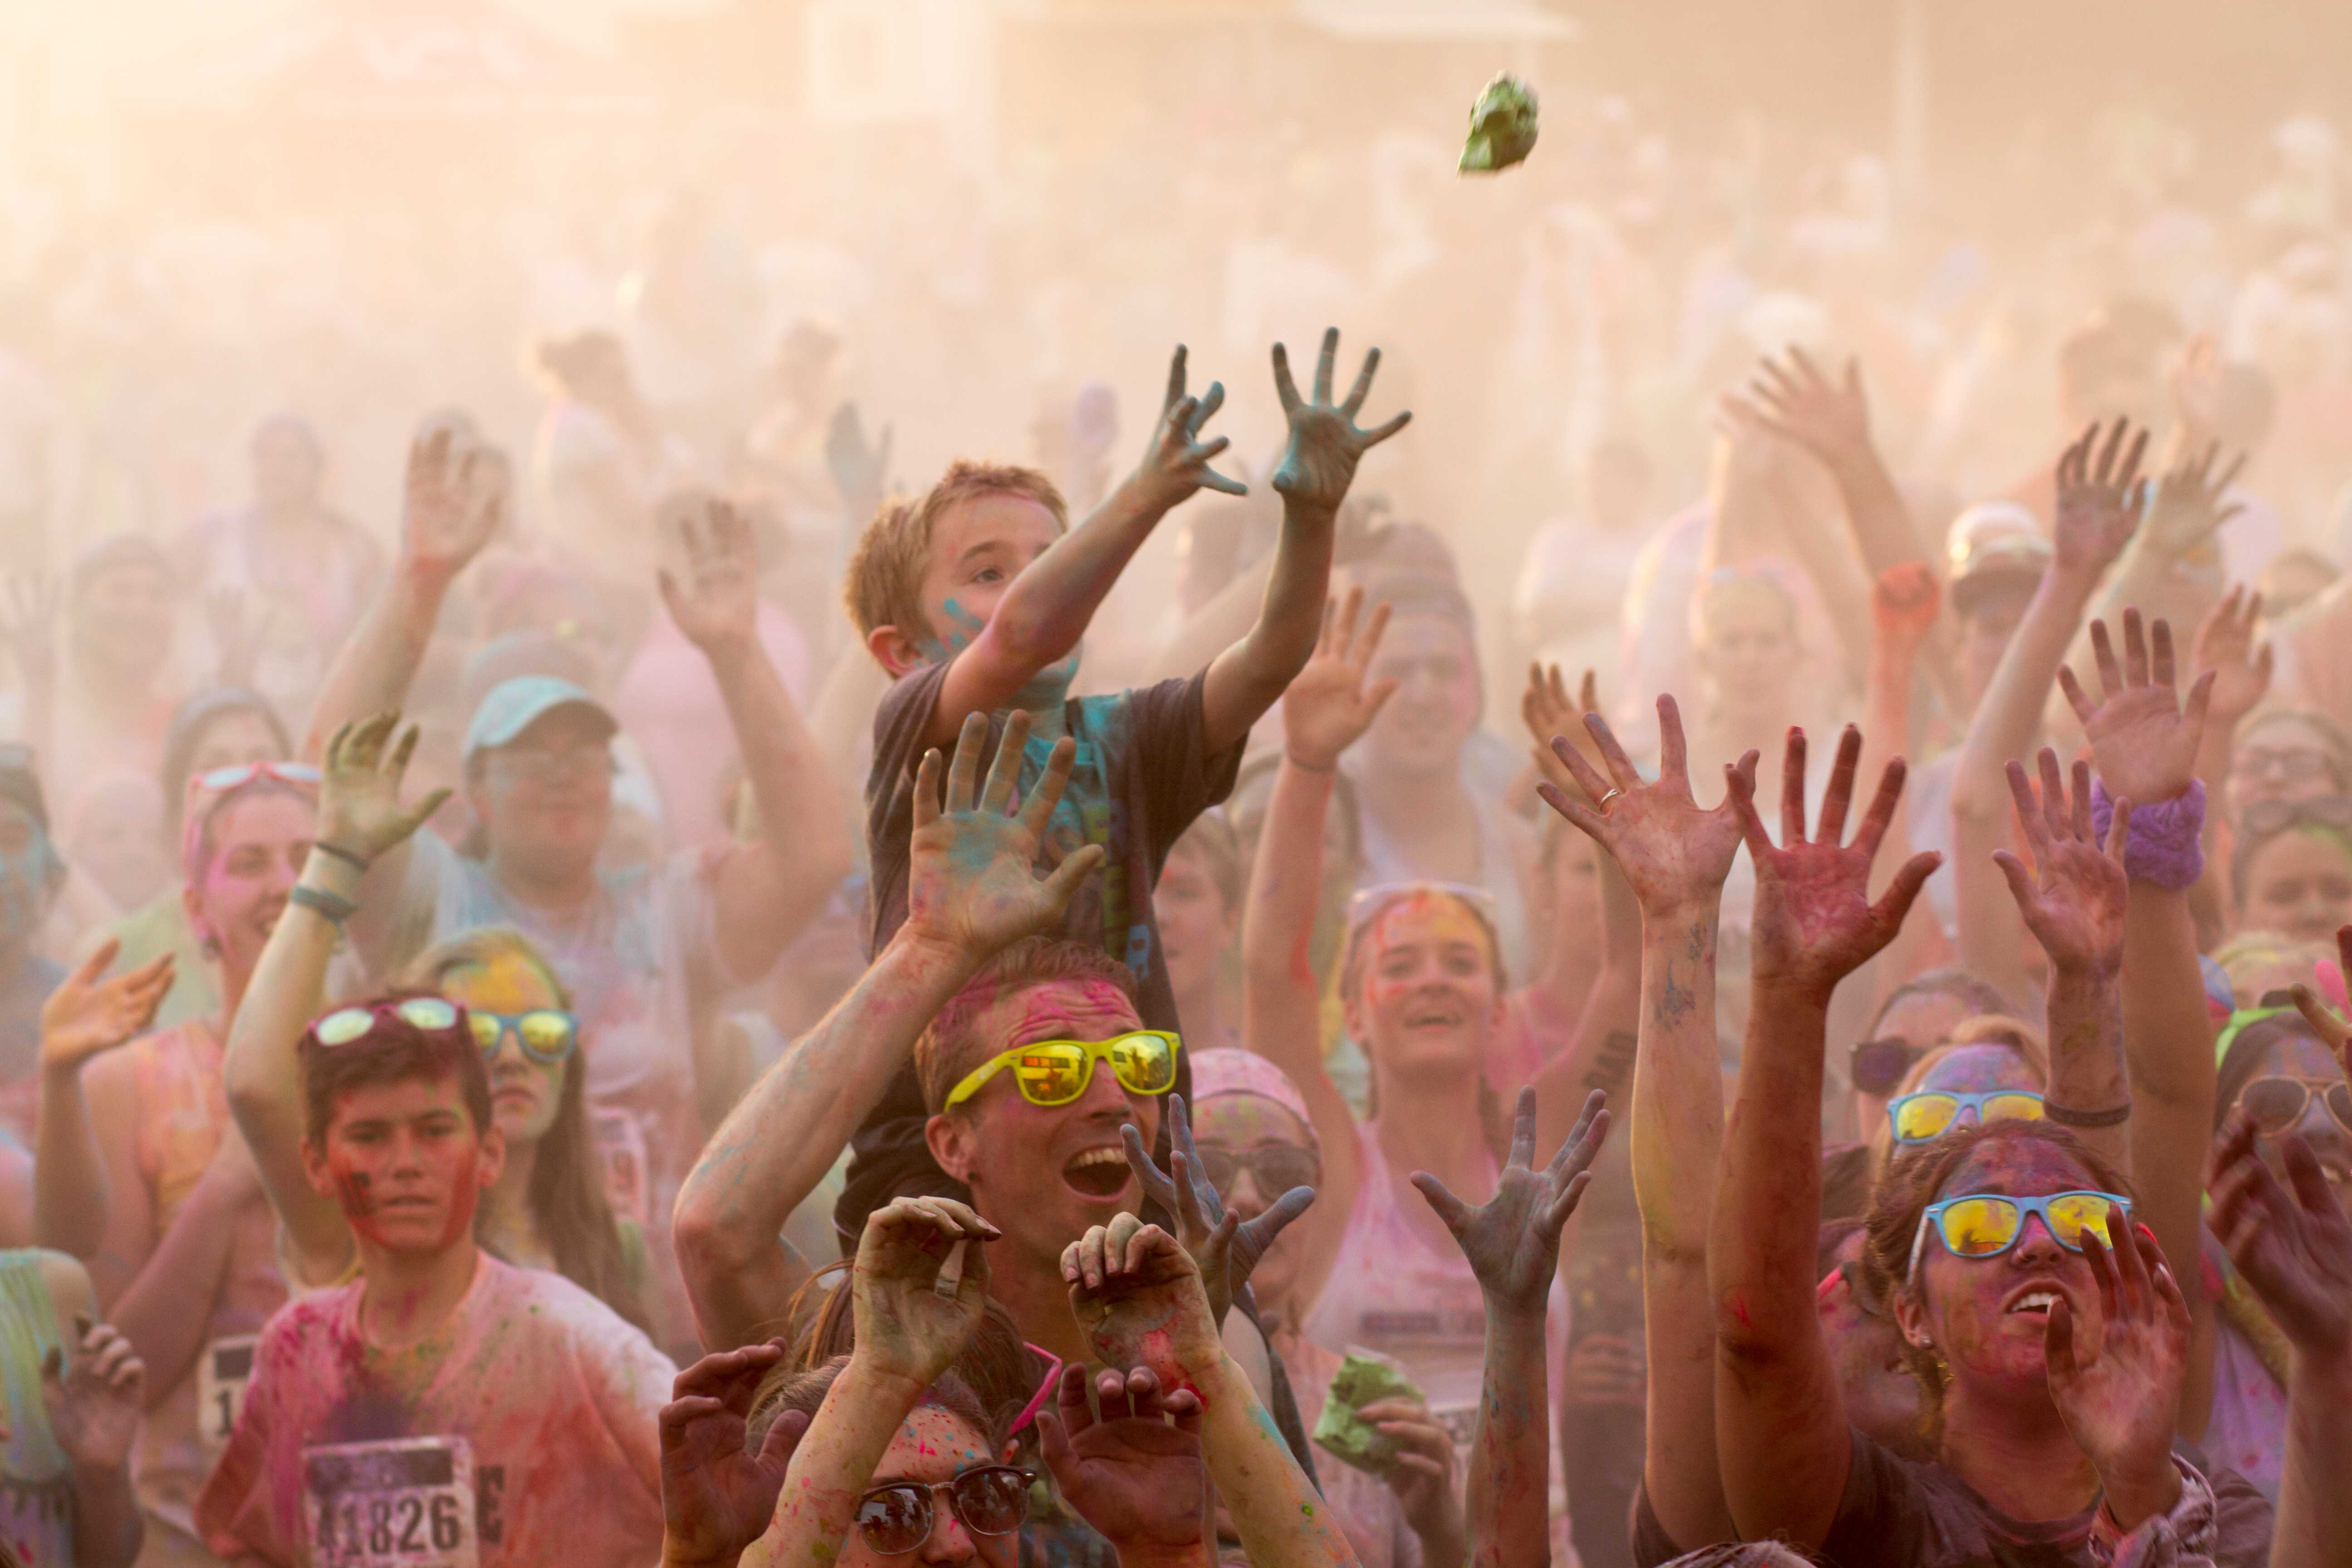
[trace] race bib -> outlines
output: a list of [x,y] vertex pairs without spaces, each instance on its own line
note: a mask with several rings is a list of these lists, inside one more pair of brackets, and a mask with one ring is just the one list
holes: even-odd
[[203,1348],[198,1363],[199,1435],[205,1447],[216,1450],[226,1444],[234,1429],[252,1373],[257,1335],[240,1335],[215,1340]]
[[470,1445],[462,1437],[433,1436],[384,1441],[309,1447],[304,1449],[304,1505],[312,1568],[478,1568],[475,1474]]
[[592,1112],[593,1135],[603,1165],[608,1198],[615,1216],[646,1226],[649,1215],[649,1184],[644,1128],[633,1113],[620,1110],[596,1110]]

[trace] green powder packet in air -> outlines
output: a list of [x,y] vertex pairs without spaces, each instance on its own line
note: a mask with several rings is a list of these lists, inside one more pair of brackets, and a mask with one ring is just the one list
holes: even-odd
[[1351,1346],[1336,1373],[1312,1435],[1314,1442],[1348,1465],[1384,1478],[1396,1467],[1397,1442],[1358,1417],[1356,1412],[1371,1403],[1397,1395],[1423,1401],[1423,1392],[1406,1377],[1394,1359]]
[[1457,168],[1462,172],[1496,172],[1524,161],[1530,153],[1538,137],[1538,104],[1535,93],[1510,73],[1497,73],[1484,89],[1471,110],[1469,132]]

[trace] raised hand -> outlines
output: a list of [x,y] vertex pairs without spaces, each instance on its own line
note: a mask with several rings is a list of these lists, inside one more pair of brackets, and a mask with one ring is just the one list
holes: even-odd
[[2215,679],[2213,671],[2198,676],[2183,707],[2176,691],[2174,648],[2168,623],[2158,617],[2144,637],[2138,610],[2127,607],[2124,614],[2124,662],[2118,666],[2105,621],[2094,618],[2088,629],[2104,699],[2094,703],[2066,665],[2059,667],[2057,681],[2090,740],[2098,774],[2111,795],[2144,806],[2179,796],[2191,783]]
[[757,1451],[747,1451],[748,1419],[760,1380],[782,1359],[786,1348],[781,1340],[707,1355],[677,1375],[671,1401],[658,1413],[666,1563],[730,1563],[768,1530],[793,1453],[810,1423],[806,1414],[788,1410],[774,1419]]
[[1013,942],[1056,925],[1080,884],[1105,858],[1101,846],[1088,844],[1071,853],[1042,881],[1032,870],[1043,836],[1067,782],[1075,756],[1075,742],[1066,736],[1056,742],[1045,769],[1016,812],[1010,808],[1029,730],[1029,714],[1016,709],[1009,717],[983,791],[978,784],[979,760],[989,736],[986,714],[967,716],[940,795],[941,757],[936,749],[927,752],[919,767],[914,791],[907,930],[910,939],[940,942],[982,962]]
[[2142,530],[2143,548],[2155,551],[2168,563],[2187,555],[2210,539],[2221,527],[2244,510],[2242,503],[2221,504],[2221,497],[2242,469],[2247,459],[2242,453],[2218,474],[2213,470],[2220,455],[2219,442],[2209,445],[2201,455],[2187,456],[2165,473],[2157,485]]
[[1535,746],[1535,759],[1544,777],[1558,785],[1574,779],[1554,755],[1551,747],[1555,741],[1565,737],[1597,773],[1606,768],[1601,752],[1582,727],[1580,714],[1600,710],[1596,673],[1589,668],[1583,672],[1577,693],[1571,700],[1559,666],[1531,663],[1521,703],[1521,717]]
[[970,1341],[985,1312],[989,1270],[984,1245],[1003,1234],[963,1204],[942,1197],[900,1197],[868,1216],[852,1270],[856,1357],[877,1372],[908,1381],[916,1389],[926,1388],[950,1365]]
[[1540,1322],[1557,1268],[1560,1232],[1590,1184],[1590,1168],[1605,1142],[1610,1123],[1605,1094],[1597,1089],[1590,1093],[1575,1127],[1544,1170],[1531,1167],[1536,1138],[1536,1093],[1531,1086],[1519,1091],[1510,1152],[1490,1202],[1474,1210],[1433,1174],[1415,1171],[1410,1179],[1460,1246],[1479,1283],[1490,1314],[1509,1314]]
[[1129,1214],[1120,1214],[1107,1226],[1095,1226],[1066,1248],[1060,1264],[1074,1313],[1102,1363],[1119,1370],[1149,1365],[1164,1389],[1193,1386],[1202,1371],[1217,1363],[1224,1352],[1196,1262],[1173,1236]]
[[443,579],[453,577],[475,559],[496,533],[509,507],[510,468],[503,453],[476,440],[468,424],[441,418],[413,439],[405,474],[403,521],[403,550],[409,567]]
[[1889,568],[1875,579],[1872,592],[1872,607],[1874,635],[1882,644],[1906,654],[1916,652],[1930,635],[1940,608],[1941,586],[1932,566],[1925,562],[1904,562]]
[[453,793],[446,786],[433,791],[414,805],[404,806],[400,800],[401,784],[418,742],[419,731],[413,723],[393,742],[401,716],[395,709],[342,725],[330,741],[322,763],[317,831],[318,842],[365,864],[412,837]]
[[1221,382],[1213,382],[1204,396],[1187,395],[1187,348],[1180,343],[1172,354],[1161,416],[1156,424],[1136,477],[1163,508],[1172,507],[1205,487],[1230,495],[1246,495],[1246,485],[1214,471],[1209,465],[1231,444],[1225,436],[1202,440],[1202,426],[1221,407],[1225,396]]
[[1782,802],[1783,846],[1774,847],[1755,806],[1753,777],[1727,768],[1731,797],[1757,871],[1751,969],[1757,987],[1790,985],[1806,997],[1824,1004],[1838,982],[1891,942],[1927,878],[1941,862],[1934,851],[1916,854],[1898,870],[1882,898],[1874,905],[1867,898],[1870,867],[1899,799],[1906,768],[1902,757],[1890,759],[1867,814],[1851,844],[1841,844],[1858,766],[1861,731],[1849,725],[1842,736],[1813,839],[1805,837],[1805,741],[1801,730],[1790,729],[1784,755]]
[[835,488],[854,520],[869,519],[877,510],[888,488],[887,474],[893,442],[893,427],[883,425],[877,439],[868,442],[856,403],[845,401],[835,409],[829,423],[824,447],[824,459]]
[[34,577],[18,576],[8,579],[5,620],[0,623],[0,640],[5,640],[23,689],[29,692],[53,685],[57,665],[57,618],[59,601],[58,584]]
[[2124,438],[2130,433],[2128,421],[2118,416],[2094,458],[2101,430],[2095,423],[2061,456],[2055,472],[2057,500],[2053,535],[2056,569],[2095,577],[2119,556],[2137,525],[2143,496],[2138,472],[2149,435],[2144,428],[2134,435],[2127,452],[2123,451]]
[[76,1070],[91,1057],[126,1043],[148,1030],[174,978],[174,956],[168,952],[139,969],[108,978],[100,978],[120,952],[120,940],[109,938],[52,991],[42,1005],[39,1060],[43,1070],[59,1072]]
[[[1554,737],[1551,751],[1594,804],[1588,806],[1548,782],[1538,786],[1544,802],[1594,839],[1615,861],[1648,919],[1664,919],[1696,904],[1710,904],[1717,898],[1740,843],[1744,828],[1729,797],[1711,811],[1696,807],[1688,780],[1686,746],[1676,703],[1670,694],[1658,697],[1662,770],[1658,781],[1645,784],[1602,717],[1587,711],[1582,725],[1608,771],[1605,777],[1562,737]],[[1740,773],[1752,795],[1757,754],[1751,751],[1726,773]]]
[[1167,1103],[1171,1148],[1171,1172],[1163,1173],[1153,1161],[1133,1122],[1122,1128],[1127,1162],[1138,1176],[1147,1197],[1177,1219],[1180,1242],[1196,1262],[1215,1319],[1221,1325],[1231,1305],[1274,1240],[1316,1201],[1316,1189],[1303,1185],[1290,1189],[1255,1219],[1242,1224],[1225,1212],[1219,1194],[1202,1171],[1183,1097],[1173,1093]]
[[[2336,1057],[2348,1078],[2352,1078],[2352,1032],[2332,1009],[2307,984],[2296,983],[2290,990],[2298,1011]],[[2338,927],[2336,936],[2340,975],[2352,975],[2352,923]]]
[[2273,668],[2273,649],[2267,639],[2256,643],[2255,631],[2261,616],[2262,600],[2259,591],[2234,584],[2201,622],[2193,647],[2193,667],[2200,675],[2209,670],[2215,676],[2208,713],[2208,725],[2217,740],[2234,734],[2239,722],[2259,704],[2269,689]]
[[704,500],[698,516],[688,513],[677,525],[687,558],[688,581],[682,584],[666,566],[658,571],[659,590],[674,623],[708,657],[740,654],[756,646],[758,565],[756,545],[749,521],[728,500],[712,496]]
[[1335,517],[1363,453],[1391,437],[1411,422],[1411,412],[1402,412],[1368,432],[1354,424],[1367,399],[1381,356],[1377,347],[1368,352],[1355,384],[1344,402],[1334,406],[1331,397],[1339,332],[1332,327],[1323,336],[1310,401],[1301,398],[1293,380],[1285,345],[1278,342],[1271,350],[1276,389],[1288,426],[1288,441],[1270,484],[1292,506]]
[[1283,710],[1286,752],[1295,763],[1312,771],[1326,772],[1335,768],[1341,754],[1365,732],[1398,685],[1394,679],[1366,683],[1366,673],[1387,626],[1391,610],[1383,602],[1359,626],[1364,591],[1359,586],[1350,588],[1343,603],[1327,604],[1314,654],[1285,691]]
[[144,1365],[127,1339],[113,1326],[78,1317],[79,1346],[68,1372],[60,1348],[51,1347],[41,1366],[41,1392],[57,1445],[76,1466],[110,1470],[125,1466],[143,1413]]
[[2352,1226],[2336,1201],[2324,1167],[2303,1137],[2290,1130],[2276,1141],[2291,1188],[2278,1180],[2258,1152],[2256,1125],[2242,1111],[2233,1111],[2216,1141],[2208,1164],[2209,1225],[2240,1272],[2293,1345],[2302,1353],[2341,1360],[2352,1348]]
[[2046,747],[2040,752],[2041,797],[2038,804],[2021,764],[2011,759],[2006,768],[2011,793],[2035,865],[2032,871],[2006,847],[1993,852],[2027,927],[2044,949],[2053,968],[2115,975],[2121,966],[2128,879],[2122,862],[2130,807],[2128,797],[2118,797],[2104,851],[2092,829],[2090,770],[2086,762],[2074,762],[2071,809],[2054,751]]
[[1160,1380],[1150,1368],[1102,1372],[1096,1379],[1099,1415],[1087,1404],[1087,1368],[1075,1364],[1065,1367],[1056,1394],[1057,1408],[1040,1411],[1037,1418],[1043,1458],[1070,1505],[1129,1561],[1137,1552],[1154,1558],[1198,1548],[1209,1535],[1210,1505],[1200,1431],[1202,1406],[1197,1393],[1181,1387],[1163,1394]]
[[1868,410],[1857,360],[1849,356],[1841,380],[1832,382],[1801,348],[1790,346],[1785,365],[1765,356],[1759,363],[1757,377],[1748,385],[1747,401],[1761,426],[1796,444],[1833,469],[1872,454]]
[[2126,1508],[2118,1494],[2178,1486],[2169,1454],[2188,1356],[2189,1312],[2154,1239],[2131,1225],[2121,1206],[2110,1206],[2106,1234],[2123,1240],[2110,1252],[2095,1229],[2084,1230],[2082,1253],[2097,1289],[2097,1317],[2079,1320],[2063,1291],[2050,1309],[2045,1331],[2045,1359],[2050,1392],[2063,1421],[2104,1481],[2118,1523],[2136,1524],[2147,1510]]

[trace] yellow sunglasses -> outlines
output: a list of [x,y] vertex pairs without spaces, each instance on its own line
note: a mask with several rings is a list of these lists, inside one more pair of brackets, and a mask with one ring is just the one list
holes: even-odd
[[1000,1054],[964,1077],[947,1096],[943,1110],[972,1097],[994,1075],[1010,1068],[1022,1096],[1033,1104],[1048,1107],[1068,1104],[1087,1091],[1097,1062],[1108,1061],[1121,1086],[1133,1093],[1162,1095],[1173,1088],[1180,1036],[1169,1031],[1137,1030],[1100,1042],[1050,1040],[1021,1045]]

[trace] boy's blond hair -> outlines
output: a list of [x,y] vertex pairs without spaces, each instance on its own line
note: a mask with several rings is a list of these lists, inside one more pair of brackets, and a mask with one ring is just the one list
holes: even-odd
[[920,590],[938,520],[954,504],[992,494],[1009,494],[1034,500],[1051,513],[1058,531],[1067,531],[1067,505],[1052,479],[1033,468],[957,459],[920,499],[887,501],[864,528],[845,574],[844,597],[848,615],[862,640],[881,626],[894,626],[911,637],[938,635],[922,610]]

